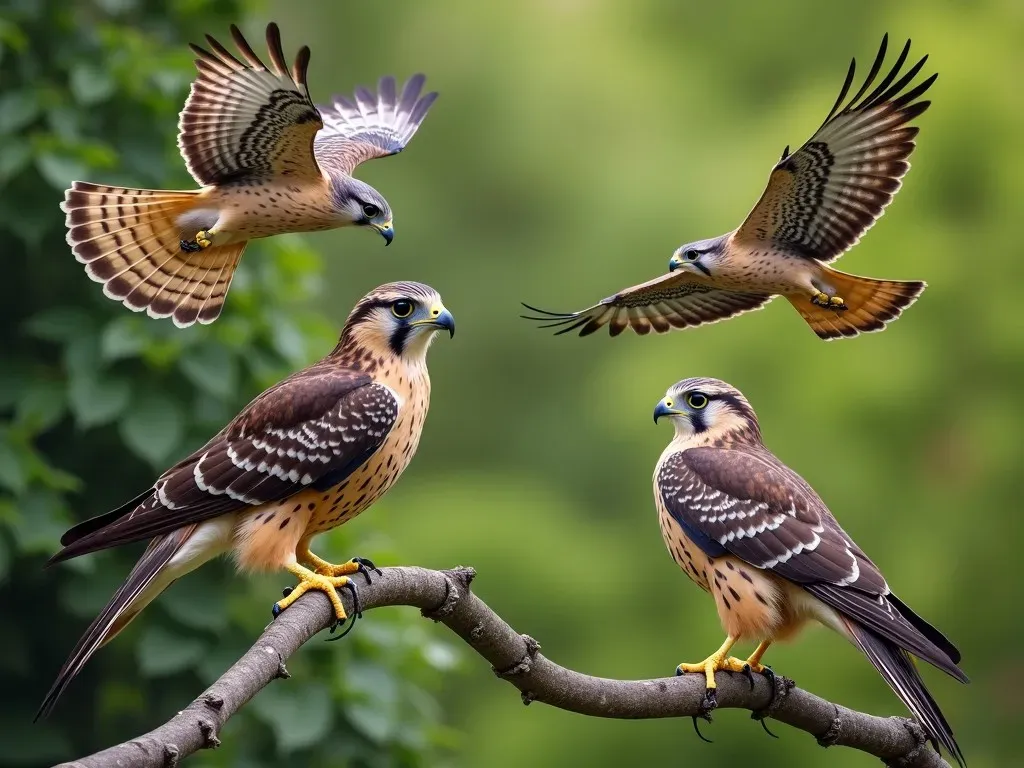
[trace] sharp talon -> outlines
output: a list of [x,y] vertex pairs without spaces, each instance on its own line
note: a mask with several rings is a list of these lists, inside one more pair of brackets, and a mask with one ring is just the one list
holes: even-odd
[[749,663],[745,663],[743,667],[742,672],[749,682],[750,690],[753,690],[755,686],[755,680],[754,682],[753,672]]
[[277,618],[281,612],[281,609],[278,603],[275,603],[272,608],[272,617]]
[[701,706],[705,711],[705,717],[709,722],[711,721],[710,712],[716,708],[717,708],[717,696],[716,689],[712,688],[707,688],[705,691]]
[[763,729],[769,736],[773,738],[778,739],[779,737],[772,732],[770,730],[767,726],[764,718],[760,719],[760,723]]
[[288,597],[293,590],[293,587],[287,587],[283,589],[282,594],[283,597]]
[[373,584],[370,576],[371,572],[375,572],[379,576],[383,576],[381,569],[375,566],[371,559],[359,557],[355,557],[351,560],[358,565],[357,573],[361,573],[364,577],[367,585]]
[[355,618],[362,618],[362,614],[360,600],[357,587],[353,581],[350,578],[345,584],[335,589],[348,589],[351,593],[353,600],[353,613]]
[[[328,642],[339,640],[343,638],[352,631],[356,623],[357,618],[361,618],[362,614],[355,614],[348,623],[348,626],[336,637],[331,637],[326,640]],[[344,625],[347,622],[336,622],[331,628],[330,633],[333,635],[337,628]]]
[[188,253],[198,252],[198,251],[202,250],[201,246],[195,242],[182,239],[179,244],[182,251]]
[[699,738],[703,741],[707,743],[713,743],[713,741],[705,737],[700,731],[699,726],[697,722],[697,716],[693,716],[692,719],[695,732]]

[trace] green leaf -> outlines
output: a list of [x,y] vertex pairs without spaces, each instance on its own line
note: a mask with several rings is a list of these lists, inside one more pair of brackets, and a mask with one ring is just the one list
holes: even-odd
[[91,332],[93,324],[91,316],[82,309],[74,307],[60,306],[38,313],[30,318],[25,324],[25,328],[28,333],[38,338],[55,342],[64,342]]
[[128,381],[119,377],[87,374],[72,377],[68,393],[71,410],[79,427],[84,429],[108,423],[119,417],[128,405],[131,395],[131,387]]
[[157,626],[150,626],[145,631],[137,647],[137,657],[141,671],[148,676],[155,677],[164,676],[187,669],[199,661],[206,649],[206,645],[201,639],[173,634]]
[[28,164],[31,158],[31,148],[28,142],[19,139],[15,137],[10,137],[0,147],[0,183],[6,182],[22,171]]
[[137,316],[121,316],[108,324],[102,331],[100,341],[101,357],[107,361],[112,361],[135,356],[144,349],[147,343],[147,338]]
[[207,392],[221,399],[229,399],[237,394],[239,378],[239,366],[236,358],[229,350],[210,344],[202,344],[185,351],[179,360],[179,366],[190,381]]
[[66,408],[65,387],[59,382],[46,379],[40,379],[22,393],[16,407],[16,422],[26,426],[32,431],[36,433],[45,431],[54,425],[64,414]]
[[24,459],[22,455],[23,448],[13,443],[9,430],[0,429],[0,486],[4,486],[16,494],[20,494],[25,490],[27,483],[27,473]]
[[6,738],[4,748],[4,765],[8,767],[50,765],[60,761],[71,753],[72,748],[63,734],[54,726],[47,723],[35,723],[32,728],[25,728],[23,719],[12,713],[0,720],[0,732],[7,734],[19,733],[18,738]]
[[115,82],[107,70],[91,62],[78,63],[72,68],[70,76],[70,88],[78,102],[84,105],[96,104],[105,100],[111,96],[115,88]]
[[161,595],[161,606],[175,620],[188,627],[219,632],[227,626],[228,616],[225,606],[224,586],[220,580],[208,575],[204,568],[186,577],[185,581],[174,585]]
[[67,514],[63,501],[58,494],[46,490],[30,490],[19,498],[17,504],[18,517],[12,527],[18,549],[25,553],[52,553],[57,547],[61,536],[66,528]]
[[384,743],[394,735],[400,725],[398,683],[389,671],[376,664],[353,662],[347,668],[345,674],[345,683],[348,690],[356,694],[352,701],[346,704],[346,715],[359,730],[376,743]]
[[39,113],[39,100],[37,91],[33,90],[10,91],[0,97],[0,134],[15,133],[26,127]]
[[318,681],[299,685],[294,679],[290,685],[266,687],[250,704],[255,713],[269,725],[274,732],[280,752],[285,754],[314,745],[328,733],[333,723],[333,706],[327,687]]
[[120,433],[132,451],[152,464],[158,466],[167,460],[179,444],[183,434],[183,423],[184,415],[178,403],[163,394],[155,393],[143,393],[136,398],[125,416],[120,420]]
[[88,168],[78,160],[74,158],[50,152],[44,152],[36,157],[36,166],[40,173],[51,186],[57,189],[66,189],[74,179],[81,179],[88,175]]

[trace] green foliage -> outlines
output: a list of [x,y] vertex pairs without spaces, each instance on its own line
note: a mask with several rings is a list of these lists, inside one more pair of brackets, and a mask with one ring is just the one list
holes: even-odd
[[[130,0],[75,4],[24,0],[0,5],[0,238],[7,291],[0,309],[0,601],[6,614],[0,625],[0,729],[6,766],[44,765],[135,736],[165,720],[225,670],[258,636],[287,577],[265,578],[253,583],[231,577],[228,564],[213,564],[177,583],[116,641],[101,651],[73,684],[48,723],[30,725],[32,714],[77,637],[127,573],[136,551],[104,553],[44,571],[41,566],[69,524],[118,505],[152,482],[155,474],[205,440],[260,390],[331,348],[337,324],[309,308],[323,274],[319,256],[299,237],[278,238],[252,247],[233,284],[226,312],[216,325],[185,330],[133,313],[105,298],[69,253],[58,203],[72,178],[178,189],[191,186],[173,142],[177,116],[194,70],[184,41],[239,20],[240,5],[234,1],[151,4]],[[339,748],[357,765],[420,765],[450,740],[431,694],[449,661],[420,651],[436,640],[413,611],[373,620],[374,642],[365,642],[362,625],[343,642],[304,650],[294,662],[292,680],[274,684],[233,722],[223,750],[202,759],[207,765],[336,765]],[[344,531],[321,544],[340,558],[357,542]]]

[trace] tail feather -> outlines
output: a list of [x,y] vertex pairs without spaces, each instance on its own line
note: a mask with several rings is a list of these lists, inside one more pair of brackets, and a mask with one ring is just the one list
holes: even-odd
[[897,645],[852,621],[846,620],[847,627],[855,643],[876,668],[894,692],[928,733],[936,749],[941,745],[956,761],[961,766],[965,766],[964,756],[954,737],[951,727],[926,687],[910,655]]
[[38,720],[49,715],[66,688],[97,650],[115,637],[148,604],[174,580],[167,572],[166,566],[192,534],[195,526],[188,526],[171,534],[153,539],[124,582],[83,634],[74,648],[45,697],[34,719]]
[[75,181],[66,193],[62,209],[66,212],[67,239],[78,261],[84,263],[90,279],[103,284],[104,294],[136,312],[145,310],[152,317],[171,317],[177,326],[212,322],[219,316],[234,273],[246,246],[246,242],[215,245],[194,253],[184,252],[179,244],[183,236],[193,236],[179,225],[179,217],[197,204],[197,192],[118,188]]
[[834,293],[844,299],[847,309],[838,311],[816,305],[807,296],[786,296],[791,303],[820,338],[827,340],[843,337],[853,337],[861,333],[881,331],[917,299],[926,287],[926,283],[918,281],[901,281],[879,280],[852,275],[825,267],[824,278],[834,287]]

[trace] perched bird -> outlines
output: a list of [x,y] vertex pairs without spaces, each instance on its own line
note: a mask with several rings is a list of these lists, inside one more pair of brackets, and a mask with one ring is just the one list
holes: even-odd
[[[673,559],[694,583],[713,596],[727,637],[722,646],[701,663],[679,665],[677,673],[697,672],[705,675],[709,699],[713,699],[716,670],[751,673],[764,671],[761,660],[770,643],[792,638],[807,621],[816,620],[847,637],[861,650],[934,740],[963,765],[963,757],[948,723],[923,682],[909,654],[916,655],[964,683],[968,679],[958,667],[960,653],[952,643],[893,594],[878,568],[845,532],[813,489],[764,446],[756,414],[737,389],[714,378],[689,378],[672,385],[654,410],[654,420],[670,418],[676,433],[658,461],[654,475],[654,492],[663,538]],[[746,662],[728,656],[735,642],[760,643]]]
[[380,192],[351,175],[361,162],[401,152],[415,134],[438,94],[421,94],[425,76],[414,75],[398,95],[394,77],[382,77],[376,94],[360,86],[352,99],[336,96],[331,106],[317,108],[311,100],[306,79],[310,55],[308,47],[301,48],[290,71],[285,61],[278,25],[271,23],[265,30],[271,65],[266,67],[234,25],[230,29],[241,60],[207,34],[210,51],[192,44],[199,72],[180,116],[178,145],[188,170],[202,190],[174,191],[123,188],[75,181],[65,194],[67,240],[90,278],[103,284],[104,294],[136,312],[144,310],[152,317],[171,317],[177,326],[212,322],[219,316],[235,270],[248,241],[277,234],[355,226],[377,230],[389,245],[394,237],[391,208]]
[[934,74],[910,90],[905,90],[927,60],[927,55],[899,77],[909,51],[909,40],[891,71],[868,93],[882,65],[887,46],[887,35],[864,83],[855,96],[843,106],[854,77],[854,60],[834,107],[819,130],[794,154],[786,146],[761,198],[738,229],[720,236],[683,245],[670,257],[669,274],[626,289],[583,311],[561,314],[523,305],[540,316],[523,316],[546,324],[540,327],[560,327],[559,334],[579,329],[581,337],[607,326],[614,337],[630,326],[637,334],[657,333],[714,322],[762,307],[777,295],[784,295],[820,338],[828,340],[881,330],[918,297],[926,286],[925,282],[878,280],[847,274],[825,266],[851,248],[883,212],[902,183],[918,129],[907,124],[927,109],[931,102],[918,100],[938,77]]
[[429,403],[430,385],[426,363],[427,350],[438,331],[455,332],[454,320],[435,290],[420,283],[400,282],[383,285],[361,299],[350,314],[334,351],[261,394],[206,444],[162,474],[152,487],[119,508],[74,526],[61,538],[62,549],[50,559],[49,564],[116,546],[149,539],[149,544],[121,587],[81,637],[45,698],[37,717],[48,713],[71,680],[99,647],[107,643],[173,581],[220,554],[231,553],[240,571],[286,570],[298,577],[298,586],[275,605],[275,616],[308,590],[322,590],[330,599],[339,622],[347,618],[336,588],[356,589],[348,577],[364,569],[360,558],[335,566],[310,552],[310,539],[350,520],[372,505],[396,482],[417,449]]

